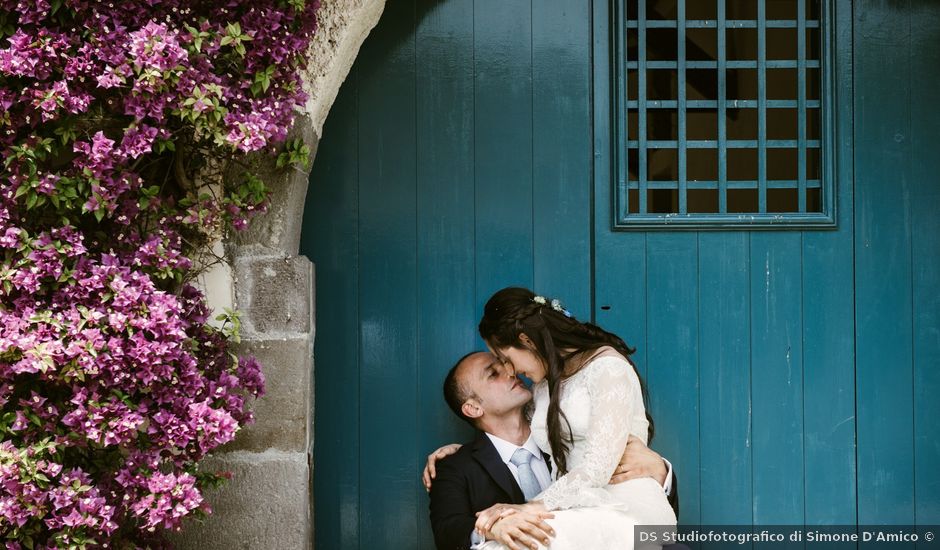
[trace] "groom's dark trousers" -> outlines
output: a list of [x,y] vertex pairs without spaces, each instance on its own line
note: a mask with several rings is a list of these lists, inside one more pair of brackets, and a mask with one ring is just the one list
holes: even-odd
[[[522,492],[509,469],[503,461],[490,440],[483,432],[477,432],[477,437],[472,442],[465,445],[456,453],[437,462],[436,473],[430,494],[430,517],[437,550],[468,549],[476,518],[475,513],[498,503],[523,504],[525,500]],[[678,483],[673,473],[672,490],[669,500],[678,517]],[[543,455],[549,465],[548,455]]]

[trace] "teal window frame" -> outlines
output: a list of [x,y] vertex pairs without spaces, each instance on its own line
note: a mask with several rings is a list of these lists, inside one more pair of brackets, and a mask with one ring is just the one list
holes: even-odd
[[[706,183],[718,188],[720,210],[726,210],[726,190],[740,183],[727,180],[727,151],[729,147],[757,147],[760,166],[757,184],[760,208],[766,210],[766,190],[777,184],[766,179],[766,150],[776,144],[766,137],[766,108],[775,101],[766,99],[765,71],[779,63],[765,60],[763,38],[759,38],[759,64],[765,64],[760,73],[758,100],[748,102],[737,101],[737,105],[754,102],[760,119],[758,140],[753,143],[728,143],[720,121],[718,141],[688,143],[685,136],[684,112],[688,106],[684,91],[684,74],[689,62],[684,61],[684,30],[686,22],[682,8],[676,22],[679,58],[675,64],[679,72],[678,98],[675,102],[679,112],[679,134],[675,144],[679,163],[679,213],[629,213],[628,148],[639,149],[639,181],[635,181],[642,211],[646,205],[645,156],[645,127],[635,141],[629,143],[626,128],[628,101],[626,96],[627,58],[625,43],[627,24],[626,3],[638,0],[611,0],[607,7],[611,16],[600,25],[595,11],[595,38],[606,36],[610,39],[609,83],[609,120],[613,149],[611,153],[612,231],[642,230],[811,229],[831,229],[837,226],[837,164],[838,146],[835,117],[841,108],[836,102],[834,75],[840,48],[851,48],[850,44],[839,44],[837,26],[851,23],[837,22],[836,0],[820,0],[819,15],[820,58],[819,63],[820,90],[819,94],[820,212],[686,213],[686,191],[690,188],[701,188],[703,182],[687,182],[685,176],[686,149],[690,147],[715,146],[719,156],[718,181]],[[798,140],[800,163],[799,180],[792,182],[799,191],[799,204],[805,209],[807,183],[805,169],[806,124],[805,113],[807,106],[805,79],[805,32],[799,32],[799,96],[796,102],[801,111]],[[758,20],[728,24],[723,7],[724,0],[718,0],[719,9],[716,27],[726,24],[725,29],[746,26],[757,27],[759,37],[763,37],[767,25],[764,0],[759,0]],[[723,39],[724,32],[719,32],[717,70],[722,71],[728,68]],[[724,87],[719,86],[717,102],[721,122],[722,107],[734,101],[725,98]],[[801,0],[797,28],[806,29],[805,2]],[[644,69],[644,37],[641,29],[638,74]],[[646,110],[645,93],[641,91],[638,99],[628,102],[640,110]],[[595,78],[602,73],[595,64]],[[595,89],[595,100],[603,100]],[[601,121],[596,108],[595,120]],[[644,87],[641,79],[638,90]]]

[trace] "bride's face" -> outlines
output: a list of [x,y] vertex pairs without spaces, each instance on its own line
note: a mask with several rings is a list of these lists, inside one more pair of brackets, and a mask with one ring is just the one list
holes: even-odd
[[546,375],[546,369],[544,363],[535,351],[527,348],[507,347],[501,347],[492,351],[500,358],[513,370],[515,375],[523,375],[530,379],[533,383],[537,383],[543,380]]

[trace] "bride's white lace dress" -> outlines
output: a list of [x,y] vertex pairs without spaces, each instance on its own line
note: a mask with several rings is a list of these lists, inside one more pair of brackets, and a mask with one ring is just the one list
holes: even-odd
[[[646,442],[648,425],[639,381],[632,367],[620,356],[604,355],[594,359],[562,384],[561,406],[572,429],[573,443],[567,457],[568,473],[555,479],[554,483],[534,499],[542,501],[548,509],[554,510],[555,518],[548,521],[555,528],[556,536],[549,545],[552,550],[633,550],[634,525],[676,525],[676,518],[661,485],[651,478],[637,479],[614,485],[607,484],[620,459],[630,433]],[[546,417],[549,401],[547,381],[534,385],[534,411],[531,424],[534,437],[542,450],[550,453]],[[488,550],[502,548],[500,544],[490,542],[484,547]]]

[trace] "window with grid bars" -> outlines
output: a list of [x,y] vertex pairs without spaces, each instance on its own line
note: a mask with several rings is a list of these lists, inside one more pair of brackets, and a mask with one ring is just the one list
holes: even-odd
[[615,87],[618,179],[615,196],[615,229],[651,228],[822,227],[834,225],[834,185],[830,155],[832,143],[827,115],[831,85],[830,40],[831,0],[618,0]]

